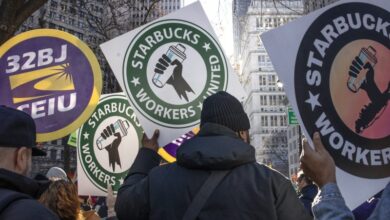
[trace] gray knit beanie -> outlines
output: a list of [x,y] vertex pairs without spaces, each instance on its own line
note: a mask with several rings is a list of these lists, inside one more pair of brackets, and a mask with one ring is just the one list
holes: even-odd
[[233,96],[228,93],[223,91],[219,91],[205,99],[203,103],[203,108],[201,114],[201,120],[200,124],[201,128],[207,122],[219,124],[229,128],[235,131],[242,131],[249,130],[250,126],[249,119],[242,106],[240,102]]
[[57,167],[51,167],[47,173],[46,176],[49,179],[60,179],[68,181],[66,180],[68,180],[66,172],[61,168]]

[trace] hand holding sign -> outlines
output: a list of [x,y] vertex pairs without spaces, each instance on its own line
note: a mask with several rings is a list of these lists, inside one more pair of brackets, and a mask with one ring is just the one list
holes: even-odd
[[311,178],[320,188],[324,185],[328,183],[336,183],[335,168],[335,162],[329,154],[322,143],[320,136],[318,132],[316,132],[313,137],[314,150],[311,148],[306,140],[304,140],[303,145],[303,149],[302,153],[300,157],[301,164],[300,165],[305,174]]
[[156,152],[158,151],[159,147],[158,140],[157,142],[159,135],[159,130],[155,130],[153,135],[152,138],[149,139],[145,133],[143,134],[142,141],[142,146],[145,148],[150,149]]
[[377,62],[376,54],[376,50],[372,47],[370,46],[367,48],[362,48],[359,55],[353,60],[350,66],[349,71],[348,87],[352,92],[356,93],[360,88],[366,80],[366,74],[362,71],[363,67],[366,70],[373,71],[373,68]]

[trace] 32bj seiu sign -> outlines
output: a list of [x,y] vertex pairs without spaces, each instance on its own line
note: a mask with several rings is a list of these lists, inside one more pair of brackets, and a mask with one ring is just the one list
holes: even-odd
[[96,106],[100,95],[102,82],[100,68],[96,58],[88,46],[74,36],[58,30],[40,29],[23,33],[11,39],[0,47],[0,104],[15,108],[29,113],[35,121],[37,128],[37,141],[41,142],[60,138],[72,132],[82,125],[84,121],[88,118]]

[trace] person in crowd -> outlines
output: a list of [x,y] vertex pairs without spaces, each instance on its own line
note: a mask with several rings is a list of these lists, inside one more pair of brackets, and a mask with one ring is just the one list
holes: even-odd
[[[305,139],[303,143],[303,151],[300,159],[301,161],[301,167],[306,175],[314,181],[320,189],[320,193],[316,197],[313,202],[312,207],[313,214],[315,219],[322,220],[355,219],[353,213],[348,209],[337,185],[336,178],[335,163],[333,159],[327,151],[321,141],[320,135],[317,131],[313,136],[313,142],[314,148],[311,148]],[[371,220],[386,220],[390,219],[390,182],[385,188],[379,201],[374,211],[368,219]]]
[[83,215],[85,219],[99,219],[99,215],[97,213],[93,208],[93,206],[91,196],[80,196],[78,199],[80,203],[80,207]]
[[76,188],[74,184],[68,181],[57,177],[50,185],[48,189],[43,193],[39,199],[39,202],[43,204],[43,205],[51,210],[58,215],[61,220],[83,220],[84,218],[81,211]]
[[300,200],[303,204],[306,209],[310,214],[312,216],[311,206],[314,199],[318,192],[318,187],[314,184],[313,184],[312,180],[305,175],[303,171],[299,171],[301,172],[298,172],[297,185],[299,193],[299,198]]
[[116,198],[114,195],[114,193],[111,185],[109,184],[108,183],[107,192],[107,196],[105,197],[99,197],[94,207],[94,209],[98,214],[101,218],[112,220],[116,219],[116,214],[114,209]]
[[0,194],[0,219],[24,220],[25,219],[59,219],[56,215],[37,201],[40,191],[40,185],[34,180],[28,177],[31,176],[32,156],[44,156],[46,153],[35,147],[36,137],[36,130],[34,121],[29,115],[21,111],[10,108],[4,106],[0,106]]
[[219,92],[205,99],[201,115],[199,133],[194,137],[183,144],[177,151],[177,162],[160,166],[160,158],[157,153],[159,130],[155,131],[153,137],[149,140],[145,134],[142,140],[143,145],[130,169],[125,181],[119,190],[116,205],[116,211],[118,219],[171,219],[222,219],[226,220],[265,219],[269,220],[278,219],[312,219],[298,199],[290,181],[278,172],[256,162],[254,147],[249,144],[249,120],[240,102],[231,95],[225,92]]

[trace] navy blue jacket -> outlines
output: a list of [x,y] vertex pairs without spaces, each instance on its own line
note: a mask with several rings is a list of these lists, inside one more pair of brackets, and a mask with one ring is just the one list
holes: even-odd
[[313,216],[311,206],[314,199],[318,192],[318,188],[317,186],[313,184],[309,184],[302,188],[299,198],[300,200],[304,205],[304,206],[309,213]]
[[15,173],[4,169],[0,169],[0,220],[6,220],[10,219],[15,220],[38,219],[47,220],[55,219],[55,220],[59,219],[53,212],[46,208],[44,206],[34,199],[35,198],[40,195],[41,191],[40,185],[34,180]]
[[119,190],[116,205],[116,211],[118,219],[181,220],[187,208],[198,191],[209,175],[212,170],[230,170],[211,195],[202,209],[197,219],[201,220],[206,219],[242,220],[263,219],[271,220],[275,219],[297,219],[302,220],[310,218],[299,201],[289,180],[277,172],[255,161],[255,151],[253,147],[247,144],[237,137],[236,133],[225,127],[215,124],[204,124],[198,135],[184,143],[177,151],[177,163],[159,166],[160,157],[153,151],[142,147],[124,183]]

